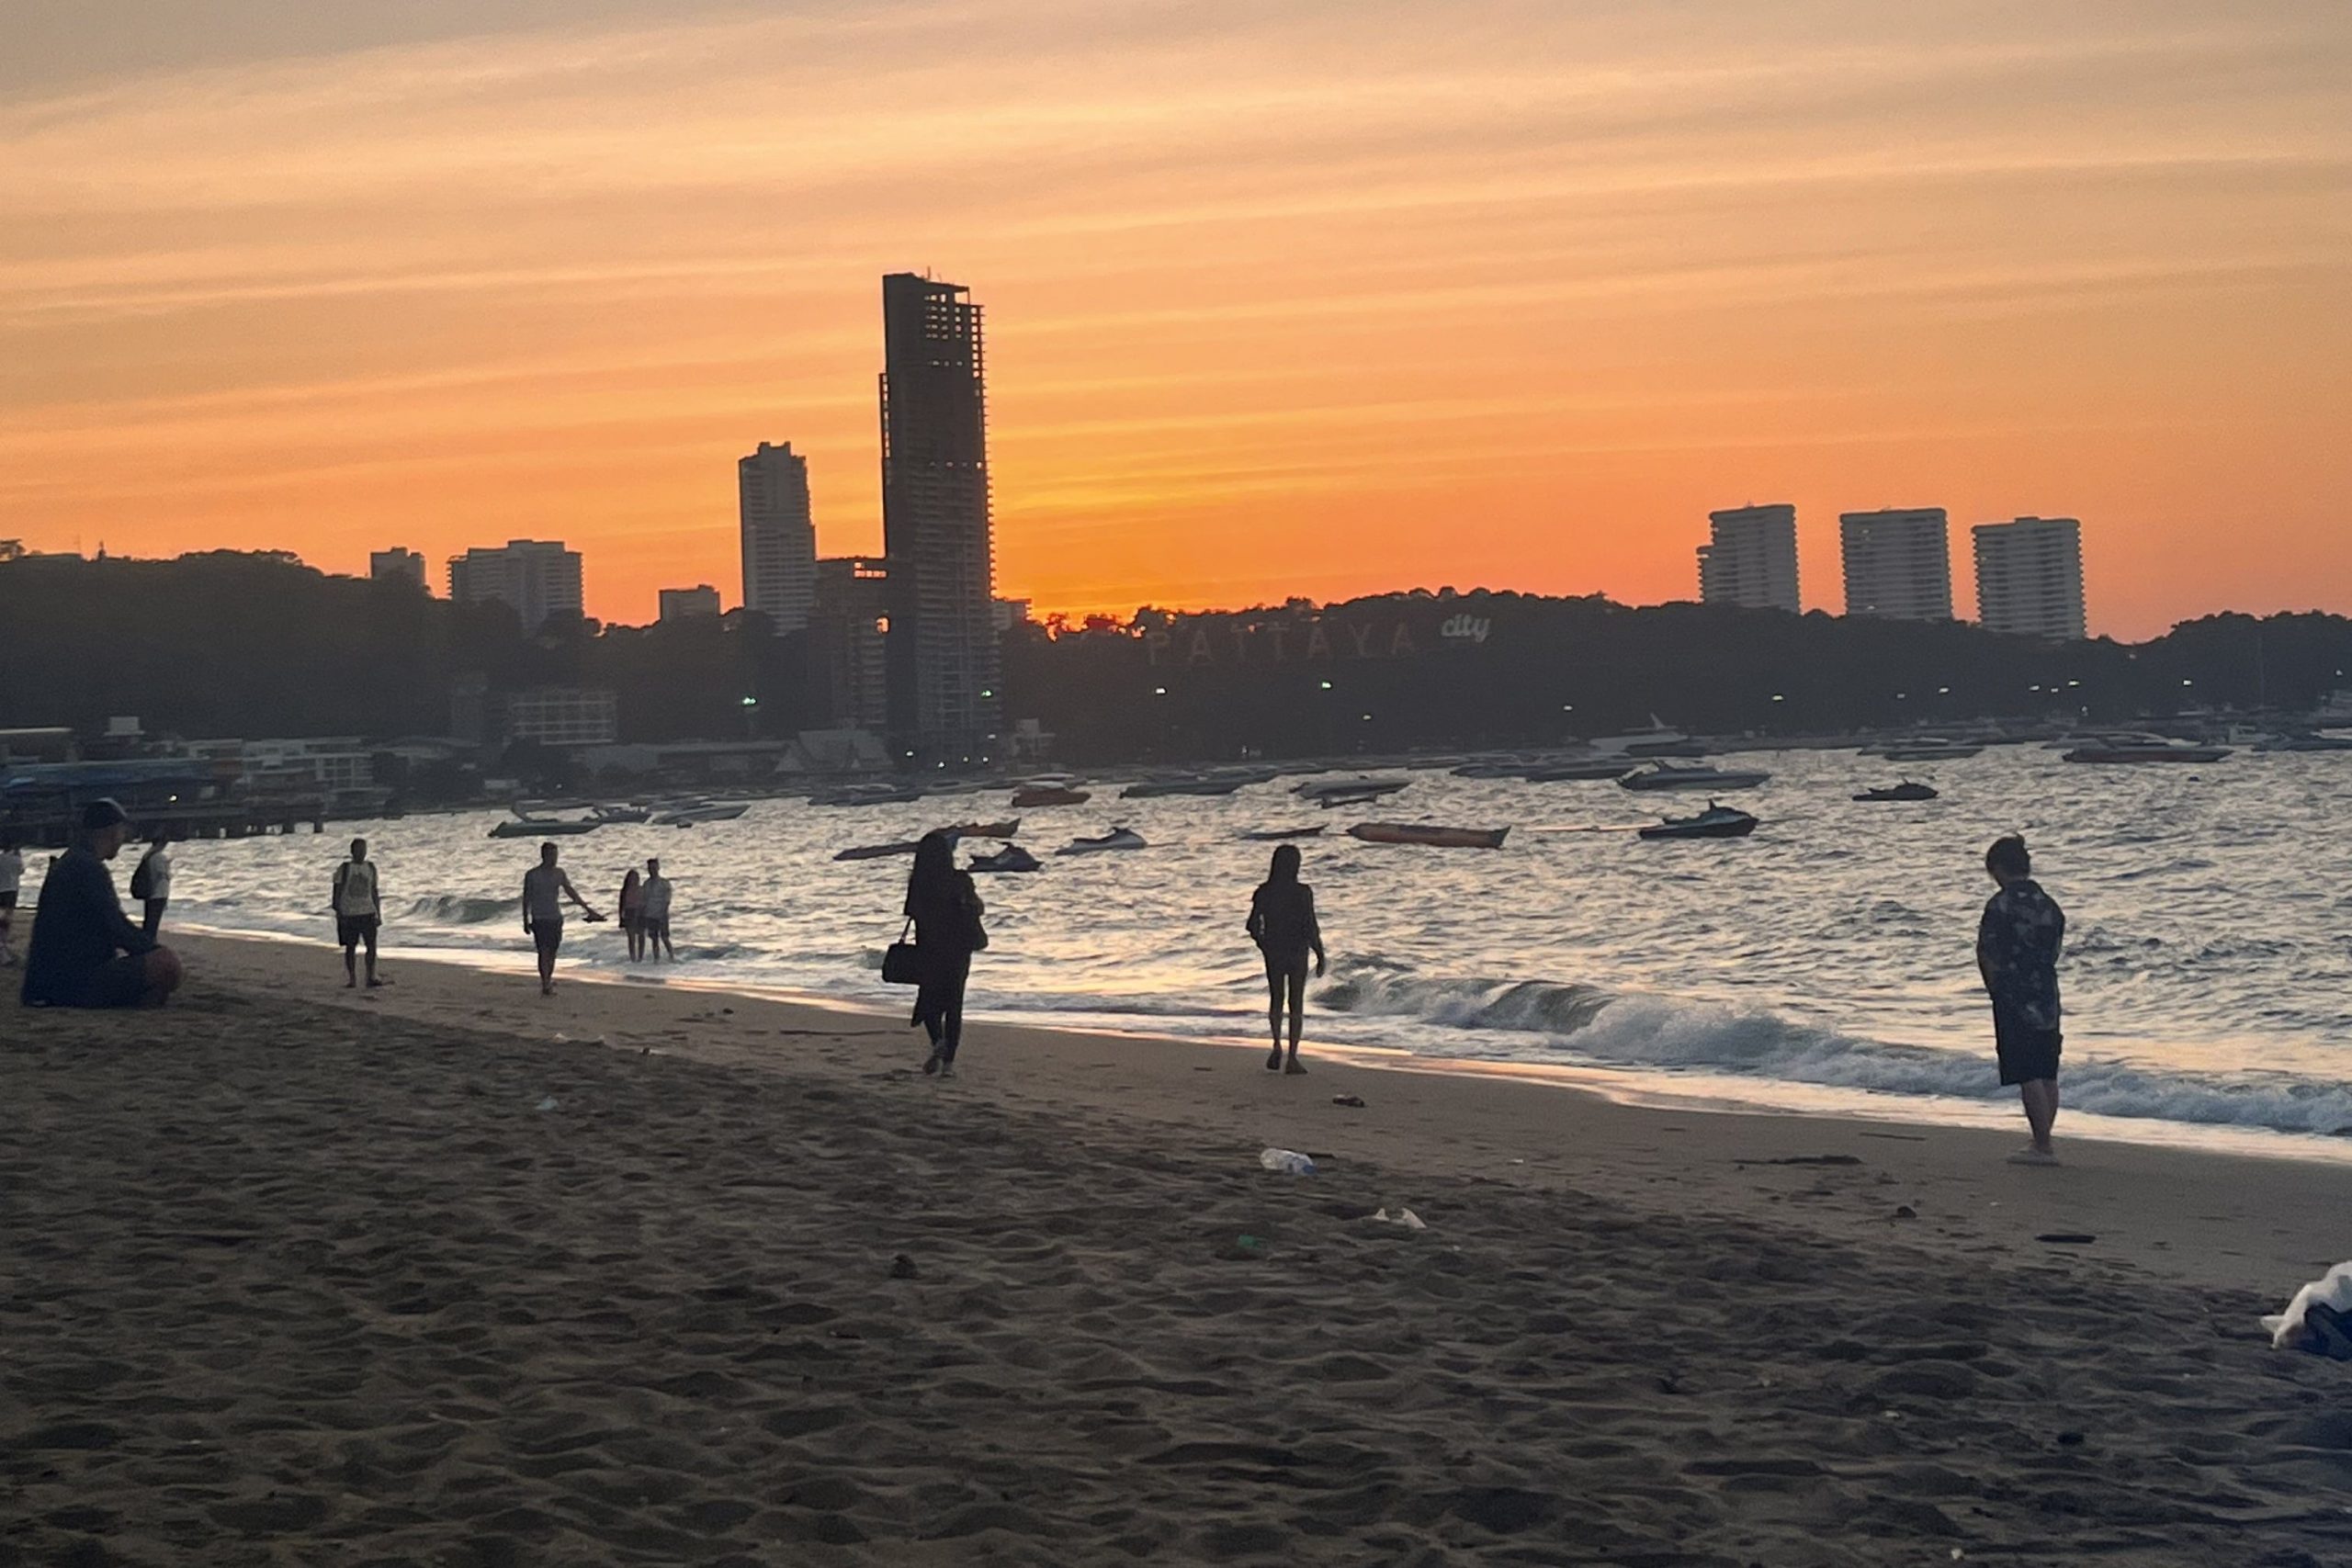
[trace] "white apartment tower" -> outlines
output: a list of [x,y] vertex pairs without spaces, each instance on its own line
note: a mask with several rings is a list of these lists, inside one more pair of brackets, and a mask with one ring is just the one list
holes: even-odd
[[794,453],[789,443],[775,446],[762,441],[755,452],[738,460],[741,540],[742,602],[745,608],[766,615],[777,635],[807,629],[814,594],[816,549],[805,457]]
[[2006,523],[1978,525],[1973,531],[1980,622],[1995,632],[2078,641],[2087,636],[2079,520],[2026,516]]
[[1842,513],[1840,519],[1846,615],[1911,620],[1949,620],[1953,618],[1948,517],[1942,507]]
[[1710,513],[1712,541],[1697,551],[1702,602],[1800,612],[1794,506],[1783,503],[1748,506]]
[[566,614],[576,616],[583,614],[582,556],[558,541],[511,540],[501,548],[476,547],[447,561],[450,600],[462,604],[501,601],[513,607],[526,633],[537,631],[552,615]]

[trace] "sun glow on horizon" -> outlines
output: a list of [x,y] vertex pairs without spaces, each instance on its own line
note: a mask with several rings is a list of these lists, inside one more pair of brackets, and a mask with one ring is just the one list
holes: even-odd
[[2043,8],[1799,0],[1788,6],[1339,5],[841,4],[790,17],[596,0],[562,26],[534,4],[321,12],[293,41],[258,0],[221,0],[209,29],[162,20],[130,65],[76,6],[35,9],[0,103],[0,536],[143,553],[284,547],[339,571],[395,543],[442,558],[513,536],[560,537],[584,552],[591,613],[647,621],[659,586],[737,583],[734,458],[767,439],[808,454],[822,553],[878,550],[879,275],[924,267],[969,287],[986,310],[1000,592],[1068,612],[1234,605],[1453,583],[1652,601],[1690,596],[1707,511],[1752,500],[1798,504],[1806,604],[1838,607],[1835,513],[1891,504],[1949,508],[1960,605],[1970,606],[1967,525],[2030,513],[2083,518],[2093,630],[2136,637],[2217,608],[2352,608],[2346,355],[2352,334],[2352,37],[2333,0]]

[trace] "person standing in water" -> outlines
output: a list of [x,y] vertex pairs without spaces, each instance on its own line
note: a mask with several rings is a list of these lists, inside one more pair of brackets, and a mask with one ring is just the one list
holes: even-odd
[[148,849],[133,870],[130,889],[132,897],[143,905],[143,933],[151,943],[156,941],[171,893],[172,860],[167,849],[168,836],[159,829],[153,833]]
[[927,833],[919,844],[910,877],[903,912],[914,924],[920,978],[911,1021],[925,1027],[932,1047],[922,1071],[953,1077],[962,1029],[962,1013],[972,956],[989,942],[982,922],[984,907],[970,875],[955,865],[956,833],[946,829]]
[[617,897],[617,915],[625,935],[629,962],[638,962],[643,957],[642,897],[639,873],[633,865],[626,874]]
[[661,873],[661,861],[657,858],[648,858],[640,909],[644,936],[644,946],[656,964],[661,963],[665,950],[670,962],[676,963],[676,955],[670,939],[670,917],[673,886]]
[[[1285,843],[1273,850],[1268,880],[1255,890],[1246,930],[1262,953],[1270,996],[1269,1022],[1272,1044],[1266,1068],[1298,1075],[1306,1071],[1298,1059],[1309,956],[1317,977],[1324,976],[1327,964],[1311,887],[1299,881],[1302,855],[1295,845]],[[1288,1056],[1283,1054],[1284,1010],[1288,1014]]]
[[348,989],[357,986],[357,949],[364,943],[366,951],[366,986],[374,989],[390,983],[378,976],[378,947],[380,920],[380,892],[376,866],[368,858],[368,844],[365,839],[354,839],[349,847],[349,859],[338,864],[334,876],[332,904],[335,919],[337,942],[343,947]]
[[526,873],[523,886],[524,930],[534,939],[542,996],[554,994],[554,969],[562,941],[564,920],[562,898],[569,897],[590,921],[601,921],[605,918],[582,899],[558,863],[560,851],[554,842],[544,842],[539,864]]
[[2058,1163],[2051,1135],[2060,1101],[2057,1079],[2062,1045],[2060,995],[2056,969],[2066,927],[2063,910],[2033,879],[2030,856],[2023,838],[2012,835],[1998,840],[1987,850],[1984,867],[2000,887],[1984,908],[1977,941],[1977,960],[1993,1008],[1999,1083],[2018,1088],[2031,1138],[2030,1145],[2008,1157],[2013,1164],[2053,1165]]

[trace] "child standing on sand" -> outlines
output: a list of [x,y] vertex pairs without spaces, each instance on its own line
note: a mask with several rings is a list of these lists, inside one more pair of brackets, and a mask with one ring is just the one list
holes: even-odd
[[[1255,890],[1246,931],[1261,951],[1270,994],[1269,1021],[1272,1045],[1266,1068],[1297,1076],[1306,1071],[1298,1059],[1309,954],[1317,978],[1325,973],[1326,964],[1312,889],[1299,879],[1302,857],[1297,846],[1285,843],[1273,850],[1268,880]],[[1283,1026],[1286,1006],[1288,1020],[1288,1057],[1283,1055]]]
[[2050,1135],[2059,1106],[2057,1077],[2062,1044],[2060,996],[2056,970],[2066,926],[2063,910],[2033,879],[2027,843],[2014,834],[1996,840],[1987,851],[1984,866],[2000,888],[1984,906],[1976,943],[1980,971],[1993,1007],[2000,1084],[2018,1087],[2031,1136],[2030,1146],[2009,1156],[2012,1163],[2041,1165],[2058,1164]]

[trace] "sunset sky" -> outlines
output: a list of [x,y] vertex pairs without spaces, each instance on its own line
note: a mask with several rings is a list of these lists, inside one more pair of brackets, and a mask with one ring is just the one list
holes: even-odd
[[0,9],[0,537],[145,556],[204,547],[287,547],[334,571],[396,542],[441,558],[512,536],[560,537],[584,552],[591,614],[649,621],[657,587],[708,581],[739,599],[733,459],[765,439],[808,454],[823,554],[878,549],[879,275],[915,269],[968,285],[987,309],[1000,591],[1063,610],[1226,604],[1452,583],[1656,600],[1690,596],[1707,510],[1755,500],[1798,504],[1805,603],[1838,609],[1837,512],[1903,504],[1951,509],[1959,603],[1973,612],[1965,525],[2028,513],[2083,518],[2093,630],[2135,638],[2214,609],[2352,608],[2352,6],[2344,0],[1887,4],[1885,0],[1227,0],[709,5],[675,0],[7,0]]

